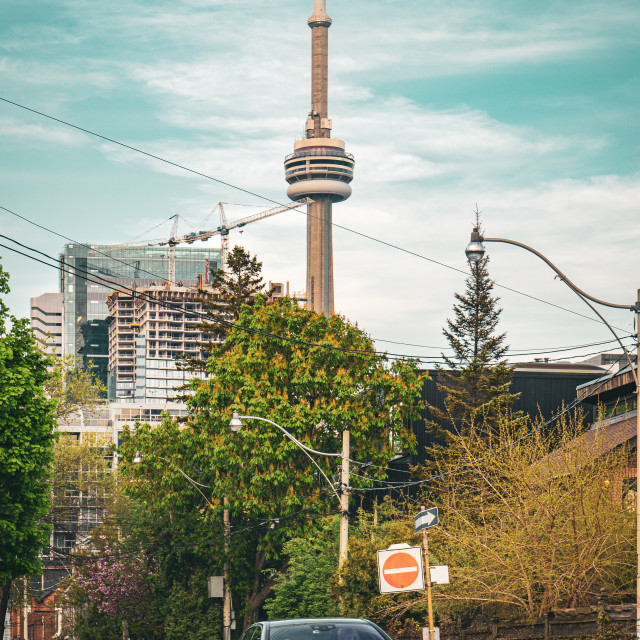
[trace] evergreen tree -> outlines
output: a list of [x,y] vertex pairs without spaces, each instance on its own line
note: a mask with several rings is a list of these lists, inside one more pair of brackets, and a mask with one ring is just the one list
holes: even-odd
[[261,275],[262,263],[243,248],[236,245],[229,255],[227,262],[227,271],[220,269],[212,272],[212,293],[205,292],[202,299],[204,310],[214,318],[210,321],[203,322],[200,327],[202,331],[220,339],[225,337],[229,329],[229,323],[237,321],[243,304],[252,305],[254,296],[263,291],[264,285]]
[[437,382],[438,389],[445,395],[445,410],[429,407],[436,418],[459,434],[473,438],[492,433],[500,416],[507,412],[519,395],[510,393],[510,381],[513,369],[503,357],[509,348],[505,343],[506,334],[497,332],[501,309],[498,305],[499,298],[493,296],[494,283],[489,276],[487,267],[489,259],[486,255],[482,260],[470,263],[471,274],[466,280],[466,290],[464,294],[455,293],[454,318],[447,320],[443,333],[453,354],[449,356],[442,354],[447,368],[438,367]]
[[[203,306],[203,312],[212,319],[202,321],[197,325],[202,334],[202,339],[197,343],[203,356],[194,356],[182,353],[179,357],[178,367],[191,371],[206,372],[206,359],[224,342],[231,324],[238,320],[243,305],[252,305],[256,294],[263,292],[264,284],[261,275],[262,263],[243,248],[235,245],[228,258],[226,271],[222,269],[212,270],[212,291],[201,291],[199,300]],[[186,401],[187,395],[179,397],[182,401]]]

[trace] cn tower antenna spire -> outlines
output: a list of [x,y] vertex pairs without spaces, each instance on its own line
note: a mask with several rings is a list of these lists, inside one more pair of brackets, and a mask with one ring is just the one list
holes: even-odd
[[326,0],[314,0],[314,12],[307,22],[312,31],[311,110],[306,121],[306,138],[294,143],[294,153],[285,158],[285,176],[288,183],[287,195],[294,200],[309,198],[314,201],[307,208],[307,308],[329,316],[334,313],[333,262],[332,249],[332,203],[347,200],[352,191],[349,185],[353,178],[354,160],[351,154],[346,153],[344,141],[331,137],[332,123],[328,116],[328,30],[333,22],[326,12]]

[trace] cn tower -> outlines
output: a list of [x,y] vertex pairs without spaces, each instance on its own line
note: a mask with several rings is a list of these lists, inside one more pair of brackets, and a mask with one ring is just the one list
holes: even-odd
[[334,313],[334,292],[332,236],[332,204],[346,199],[353,193],[349,184],[352,180],[355,162],[353,156],[345,152],[345,142],[331,136],[332,122],[328,115],[328,30],[332,22],[326,11],[326,0],[314,0],[314,12],[307,22],[312,31],[311,110],[306,121],[306,138],[294,142],[294,152],[285,158],[285,177],[289,185],[286,195],[297,201],[306,198],[313,200],[307,207],[307,280],[306,284],[307,308],[329,316]]

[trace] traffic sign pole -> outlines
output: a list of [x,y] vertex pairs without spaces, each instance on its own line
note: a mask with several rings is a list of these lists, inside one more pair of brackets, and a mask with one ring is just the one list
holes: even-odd
[[[429,640],[435,640],[435,636],[433,614],[431,584],[431,573],[430,566],[428,545],[427,528],[422,529],[423,537],[424,556],[426,576],[427,595],[428,605],[428,618]],[[421,511],[425,511],[425,507],[421,506]]]

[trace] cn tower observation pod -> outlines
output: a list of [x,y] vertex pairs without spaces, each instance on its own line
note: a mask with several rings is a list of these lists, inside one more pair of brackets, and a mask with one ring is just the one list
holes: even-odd
[[349,184],[352,181],[355,163],[353,156],[345,151],[345,143],[341,140],[330,138],[307,138],[294,143],[294,153],[285,158],[285,177],[289,185],[287,193],[290,199],[297,201],[305,198],[316,199],[320,198],[335,202],[345,201],[353,192]]

